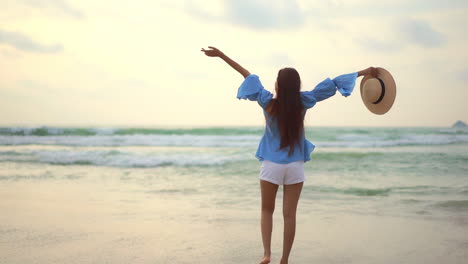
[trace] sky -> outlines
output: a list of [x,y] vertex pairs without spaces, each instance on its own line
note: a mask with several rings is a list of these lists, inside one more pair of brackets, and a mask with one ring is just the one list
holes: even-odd
[[2,7],[0,13],[0,126],[129,126],[152,127],[261,126],[265,121],[260,107],[254,102],[235,99],[243,77],[218,58],[205,57],[199,49],[214,45],[260,78],[265,88],[273,92],[278,69],[294,66],[302,77],[302,90],[311,90],[324,79],[361,70],[370,66],[383,67],[391,72],[397,84],[397,97],[391,110],[386,115],[374,115],[363,105],[359,92],[359,79],[352,95],[346,98],[338,94],[309,110],[305,120],[305,126],[450,126],[458,120],[468,121],[468,30],[468,1],[446,0],[319,0],[141,0],[137,1],[109,0],[0,0]]

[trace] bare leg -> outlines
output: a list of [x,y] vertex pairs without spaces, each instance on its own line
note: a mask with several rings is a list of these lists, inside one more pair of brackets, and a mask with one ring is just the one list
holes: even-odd
[[275,200],[277,191],[279,186],[275,184],[262,180],[260,180],[261,192],[262,201],[261,210],[261,228],[262,238],[264,249],[264,257],[260,264],[266,264],[270,262],[271,254],[271,240],[273,223],[273,219],[272,219],[275,206]]
[[296,211],[299,199],[303,185],[303,182],[295,184],[289,185],[284,185],[283,210],[284,226],[283,249],[283,253],[280,264],[287,264],[293,243],[294,242],[296,223]]

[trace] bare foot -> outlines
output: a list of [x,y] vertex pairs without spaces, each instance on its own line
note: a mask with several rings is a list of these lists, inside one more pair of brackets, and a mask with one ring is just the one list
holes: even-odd
[[266,264],[270,263],[270,257],[269,256],[265,256],[261,262],[258,263],[261,264]]

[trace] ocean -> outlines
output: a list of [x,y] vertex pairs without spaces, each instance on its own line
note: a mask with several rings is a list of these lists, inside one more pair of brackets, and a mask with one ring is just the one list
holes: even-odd
[[[237,263],[244,261],[255,264],[262,252],[259,223],[260,212],[258,175],[260,164],[254,155],[263,131],[262,127],[164,128],[132,128],[0,127],[0,252],[0,263]],[[393,128],[345,127],[306,127],[306,137],[317,146],[305,168],[306,180],[301,196],[298,212],[298,232],[291,259],[306,264],[311,260],[331,263],[467,263],[468,250],[468,130],[459,128],[397,127]],[[278,191],[274,247],[281,251],[281,192]],[[369,241],[368,245],[356,246],[356,241]],[[351,229],[360,230],[358,234],[351,234]],[[373,247],[373,254],[365,250]],[[35,254],[21,254],[27,251]]]

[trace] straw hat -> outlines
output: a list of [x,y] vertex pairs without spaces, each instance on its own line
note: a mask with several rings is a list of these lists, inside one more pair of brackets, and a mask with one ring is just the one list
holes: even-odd
[[360,87],[361,97],[365,105],[372,113],[380,115],[384,114],[389,111],[393,104],[396,96],[396,85],[394,80],[391,74],[386,70],[382,68],[376,68],[377,72],[377,76],[375,78],[371,76],[367,75],[361,80]]

